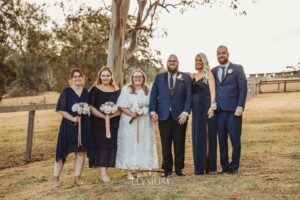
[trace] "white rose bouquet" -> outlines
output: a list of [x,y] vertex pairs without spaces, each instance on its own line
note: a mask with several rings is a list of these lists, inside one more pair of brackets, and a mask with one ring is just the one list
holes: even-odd
[[[139,117],[140,116],[147,114],[149,112],[149,108],[144,105],[143,103],[139,102],[134,102],[133,105],[130,110],[133,112],[137,113]],[[131,124],[135,118],[133,118],[128,122]]]
[[109,101],[110,102],[106,102],[100,106],[100,111],[105,114],[107,115],[116,113],[118,110],[118,109],[117,105],[113,102]]
[[74,112],[78,113],[78,115],[90,115],[90,108],[88,104],[86,103],[85,103],[79,102],[81,103],[76,103],[72,106],[71,110]]
[[[137,115],[137,134],[136,132],[137,143],[139,143],[139,116],[145,115],[149,112],[149,108],[144,104],[140,102],[134,102],[132,107],[129,109],[133,112],[137,113],[138,117]],[[131,124],[135,118],[133,118],[128,122]]]
[[111,138],[110,125],[110,117],[109,115],[115,114],[118,110],[118,109],[117,105],[113,102],[109,101],[110,102],[106,102],[99,107],[101,108],[99,108],[102,113],[105,114],[105,120],[106,134],[106,138]]
[[[88,104],[87,103],[79,102],[81,103],[76,103],[72,106],[71,110],[76,113],[77,113],[79,117],[78,120],[78,146],[82,146],[81,135],[81,115],[89,115],[90,117],[90,108]],[[75,125],[77,124],[76,122]]]

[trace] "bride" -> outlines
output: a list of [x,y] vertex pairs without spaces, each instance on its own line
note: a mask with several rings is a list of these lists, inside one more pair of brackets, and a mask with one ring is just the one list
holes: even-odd
[[152,123],[150,119],[148,105],[149,107],[149,88],[145,83],[146,81],[144,72],[138,69],[133,72],[131,76],[131,84],[124,86],[118,99],[117,104],[122,110],[119,126],[118,134],[117,147],[116,168],[124,169],[128,169],[127,178],[129,180],[133,180],[134,178],[131,171],[136,170],[136,174],[137,178],[141,177],[140,170],[150,170],[158,168],[158,162],[155,135]]

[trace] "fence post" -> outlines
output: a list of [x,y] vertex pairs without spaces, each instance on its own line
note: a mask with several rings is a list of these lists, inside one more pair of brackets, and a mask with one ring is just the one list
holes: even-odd
[[286,92],[286,81],[284,81],[284,92]]
[[280,91],[280,83],[278,83],[278,94]]
[[[35,110],[31,110],[29,111],[28,120],[28,124],[27,135],[26,152],[25,158],[27,162],[29,162],[31,158],[32,146],[33,138],[34,126]],[[31,105],[35,105],[35,103],[30,103]]]
[[258,93],[262,93],[261,88],[261,82],[259,82],[259,89]]

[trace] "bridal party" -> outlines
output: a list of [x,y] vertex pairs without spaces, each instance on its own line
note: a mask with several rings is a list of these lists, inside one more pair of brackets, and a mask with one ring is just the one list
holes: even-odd
[[[168,56],[166,67],[166,72],[156,74],[153,82],[149,83],[146,78],[145,72],[140,69],[135,69],[130,76],[128,84],[120,88],[115,84],[114,75],[109,66],[102,66],[97,73],[97,77],[91,88],[84,88],[85,75],[80,68],[72,68],[69,75],[69,86],[62,90],[55,109],[62,117],[57,138],[56,155],[53,170],[53,186],[58,187],[62,184],[60,177],[69,154],[74,153],[75,157],[74,167],[74,185],[79,186],[83,184],[81,177],[86,158],[89,167],[100,171],[100,181],[106,183],[114,181],[108,174],[109,169],[116,168],[123,171],[127,180],[141,179],[144,171],[161,171],[160,177],[162,178],[209,175],[233,175],[239,172],[241,152],[242,117],[247,95],[247,80],[242,65],[233,63],[229,59],[229,49],[224,45],[219,45],[216,50],[216,58],[219,64],[211,69],[205,53],[196,53],[194,63],[195,73],[184,72],[180,70],[180,61],[175,53]],[[186,148],[192,148],[193,166],[193,174],[185,174],[185,156]],[[187,147],[186,142],[187,133],[191,135],[192,145]],[[161,160],[158,159],[158,145],[161,146]],[[191,123],[191,129],[187,129],[189,123]],[[217,155],[219,155],[219,166],[217,162]],[[159,145],[155,139],[159,138]]]

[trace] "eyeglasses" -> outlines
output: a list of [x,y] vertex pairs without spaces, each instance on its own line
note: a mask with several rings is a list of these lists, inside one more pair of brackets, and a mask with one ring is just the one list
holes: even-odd
[[177,63],[179,61],[175,60],[170,60],[167,62],[171,63],[174,62],[172,63]]
[[144,77],[142,76],[133,76],[133,78],[137,79],[142,78]]

